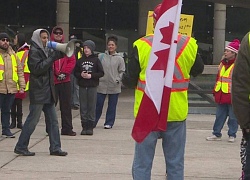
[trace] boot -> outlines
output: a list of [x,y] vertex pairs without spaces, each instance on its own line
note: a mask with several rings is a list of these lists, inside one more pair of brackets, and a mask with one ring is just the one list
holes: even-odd
[[17,128],[22,129],[23,126],[22,121],[23,114],[19,115],[17,117]]
[[81,135],[87,135],[87,122],[82,122],[82,128]]
[[86,134],[89,135],[93,135],[93,122],[91,121],[87,121],[87,129]]
[[16,126],[16,114],[15,113],[11,113],[11,122],[10,129],[14,129]]

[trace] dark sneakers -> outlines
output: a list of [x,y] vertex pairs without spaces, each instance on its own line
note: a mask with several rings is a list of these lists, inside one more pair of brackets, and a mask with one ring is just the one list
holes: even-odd
[[68,133],[61,131],[61,135],[74,136],[76,136],[76,132],[72,131]]
[[10,132],[10,130],[4,130],[6,131],[2,131],[2,136],[8,138],[15,138],[15,135]]
[[35,156],[35,152],[31,152],[28,150],[19,150],[15,148],[14,151],[16,154],[24,156]]
[[69,154],[66,152],[61,150],[57,150],[59,151],[50,152],[50,155],[59,156],[66,156]]

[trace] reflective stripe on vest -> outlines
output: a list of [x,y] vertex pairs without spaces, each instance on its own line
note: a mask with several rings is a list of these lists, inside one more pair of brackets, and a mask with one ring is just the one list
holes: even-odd
[[[24,73],[30,73],[27,62],[28,60],[28,52],[30,51],[26,50],[24,51],[20,51],[15,54],[19,57],[19,58],[23,68]],[[25,90],[26,91],[30,90],[29,89],[29,79],[26,83]]]
[[220,63],[219,68],[219,77],[214,88],[214,91],[217,92],[221,90],[224,93],[231,93],[232,73],[233,75],[234,64],[232,64],[227,70],[225,67],[222,63]]
[[[189,79],[185,79],[183,75],[179,65],[175,61],[174,73],[173,78],[172,87],[171,91],[180,91],[187,90],[188,88],[189,83]],[[180,36],[179,34],[178,38],[177,49],[176,53],[176,57],[179,58],[179,57],[183,51],[183,50],[187,44],[190,38],[191,37],[184,36]],[[144,91],[145,89],[145,79],[139,79],[137,86],[137,89],[140,90]],[[152,46],[153,35],[152,37],[146,38],[141,38],[141,40],[148,43],[148,45]]]
[[16,53],[16,54],[20,60],[21,63],[23,67],[24,72],[26,73],[30,73],[27,63],[28,59],[28,52],[30,51],[26,50],[24,51],[20,51]]
[[[190,77],[189,73],[195,61],[198,47],[195,39],[184,36],[178,36],[178,41],[177,46],[175,67],[174,71],[173,82],[171,90],[170,102],[168,118],[167,116],[166,118],[169,122],[174,121],[183,121],[187,118],[188,108],[187,91]],[[134,115],[136,118],[144,92],[146,83],[145,81],[146,77],[146,70],[148,63],[150,55],[151,48],[153,36],[147,36],[136,41],[133,45],[137,47],[138,51],[139,63],[140,63],[141,71],[139,75],[139,79],[135,93]],[[181,72],[183,68],[184,72]]]
[[[17,64],[15,55],[12,54],[11,56],[12,64],[12,76],[13,82],[14,80],[17,84],[18,80],[17,69]],[[0,56],[0,68],[1,66],[0,71],[0,80],[3,80],[4,76],[3,78],[4,70],[5,70],[4,67],[4,61],[1,55]]]

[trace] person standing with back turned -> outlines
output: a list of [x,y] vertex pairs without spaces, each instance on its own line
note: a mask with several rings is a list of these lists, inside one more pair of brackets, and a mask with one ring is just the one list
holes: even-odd
[[17,143],[14,150],[15,153],[20,155],[27,156],[33,156],[36,154],[34,152],[30,152],[28,148],[30,137],[34,131],[40,119],[42,111],[44,112],[46,119],[46,127],[48,131],[50,145],[49,149],[50,155],[61,156],[65,156],[69,153],[61,150],[61,144],[59,130],[58,121],[55,106],[55,90],[53,76],[53,71],[52,67],[54,61],[64,57],[64,55],[58,51],[49,51],[47,47],[47,42],[50,38],[49,33],[46,29],[38,29],[33,32],[31,39],[31,46],[29,51],[28,60],[28,65],[30,72],[30,80],[29,97],[30,101],[29,110],[29,114],[27,117]]
[[[135,142],[135,148],[134,159],[132,169],[132,175],[134,180],[151,180],[151,171],[157,142],[158,138],[162,138],[162,146],[166,163],[167,175],[168,180],[184,180],[184,157],[186,137],[186,120],[188,112],[188,100],[187,95],[188,83],[190,79],[190,75],[195,76],[203,72],[204,66],[200,57],[197,53],[198,47],[194,38],[186,36],[180,35],[179,34],[177,44],[177,50],[176,54],[178,58],[175,59],[175,63],[173,81],[171,92],[168,117],[166,117],[167,125],[167,131],[151,131],[142,142]],[[136,87],[135,94],[134,113],[135,119],[140,110],[140,106],[142,98],[145,92],[144,88],[146,84],[146,72],[151,52],[154,35],[148,35],[139,39],[134,42],[132,56],[129,60],[127,74],[125,74],[122,81],[125,86],[130,87]],[[154,16],[153,14],[155,24],[159,18],[159,12],[162,4],[159,4],[154,10]]]
[[249,180],[250,178],[250,32],[248,32],[244,37],[241,42],[241,43],[235,63],[235,65],[232,77],[232,102],[233,110],[240,126],[242,130],[243,137],[246,141],[246,161],[244,167],[244,180]]

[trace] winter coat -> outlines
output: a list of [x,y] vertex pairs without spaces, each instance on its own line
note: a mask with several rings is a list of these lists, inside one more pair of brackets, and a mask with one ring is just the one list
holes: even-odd
[[[4,63],[4,79],[0,81],[0,92],[1,94],[5,94],[9,93],[14,94],[18,92],[18,90],[17,83],[13,80],[12,65],[11,55],[16,53],[14,51],[9,45],[9,47],[7,51],[0,49],[0,54],[3,59]],[[16,58],[17,66],[18,84],[20,88],[25,89],[25,81],[24,77],[23,68],[19,59],[15,54]]]
[[[78,59],[74,70],[74,74],[77,79],[78,79],[78,83],[80,87],[94,87],[98,86],[100,77],[103,77],[104,73],[103,67],[100,61],[96,55],[93,54],[87,57],[84,54],[79,60]],[[83,71],[87,72],[92,75],[90,79],[86,79],[81,76],[81,74]]]
[[234,112],[239,124],[242,129],[250,129],[250,49],[249,38],[249,34],[248,32],[242,40],[235,63],[232,79],[232,103]]
[[33,32],[33,34],[31,40],[31,45],[28,57],[28,65],[30,72],[30,82],[29,93],[30,103],[33,104],[43,104],[55,102],[55,90],[53,78],[53,71],[52,67],[53,63],[56,59],[58,59],[57,51],[53,51],[52,53],[45,47],[43,47],[42,42],[40,38],[40,31],[42,30],[46,31],[49,35],[48,31],[44,29],[38,29]]
[[[71,81],[70,80],[70,75],[73,70],[75,66],[76,60],[75,55],[70,56],[72,57],[67,57],[65,54],[65,56],[57,61],[55,61],[53,65],[54,77],[54,83],[57,84],[67,82]],[[52,31],[51,37],[51,41],[55,41],[53,31],[56,29],[60,28],[63,33],[63,29],[59,26],[55,26]],[[66,75],[65,79],[61,80],[58,80],[58,76],[62,73]],[[58,43],[64,43],[64,33],[62,36],[62,41]]]
[[107,94],[114,94],[121,93],[122,78],[123,74],[125,71],[125,63],[123,58],[117,53],[113,54],[114,55],[109,55],[108,51],[104,52],[106,53],[101,53],[99,54],[99,58],[101,61],[104,71],[104,75],[101,79],[100,77],[100,82],[98,87],[97,90],[98,93]]
[[[219,104],[231,104],[231,93],[223,93],[222,90],[220,90],[217,92],[216,93],[213,89],[213,93],[215,100],[215,102]],[[224,67],[225,65],[226,70],[227,69],[235,62],[235,59],[234,59],[232,60],[231,60],[227,62],[223,60],[221,62]],[[216,83],[220,77],[220,71],[218,71],[216,79]]]

